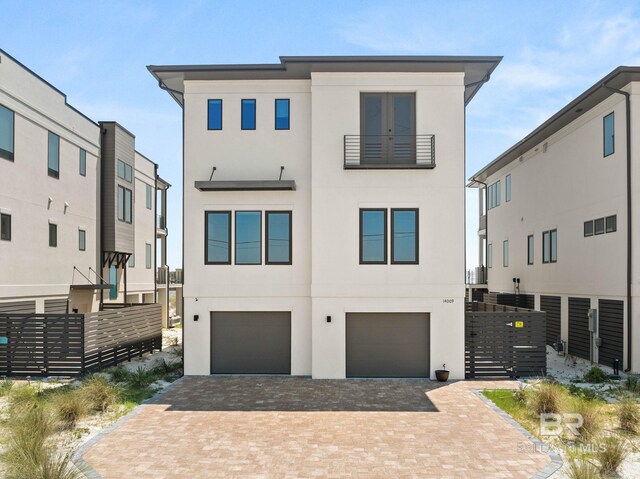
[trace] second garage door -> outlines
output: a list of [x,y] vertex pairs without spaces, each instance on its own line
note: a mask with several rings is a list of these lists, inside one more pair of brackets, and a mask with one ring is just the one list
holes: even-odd
[[346,377],[430,377],[429,359],[430,355],[429,344],[429,313],[346,313]]
[[224,374],[291,374],[291,317],[290,312],[211,312],[211,373]]

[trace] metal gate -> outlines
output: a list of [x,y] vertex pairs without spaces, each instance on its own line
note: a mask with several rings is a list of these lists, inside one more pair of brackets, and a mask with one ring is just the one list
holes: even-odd
[[546,337],[546,343],[549,345],[555,346],[557,341],[561,334],[561,297],[557,296],[540,296],[540,309],[546,313],[546,326],[547,330]]
[[598,363],[612,367],[615,359],[619,360],[621,366],[623,363],[623,338],[624,302],[620,300],[599,300],[598,310],[598,335],[603,341],[602,345],[599,349]]
[[591,303],[589,298],[578,298],[568,297],[568,353],[574,356],[589,360],[590,358],[590,333],[588,329],[588,313]]
[[467,304],[465,316],[465,377],[469,379],[492,378],[510,378],[546,375],[546,328],[545,313],[536,311],[507,306],[474,302]]

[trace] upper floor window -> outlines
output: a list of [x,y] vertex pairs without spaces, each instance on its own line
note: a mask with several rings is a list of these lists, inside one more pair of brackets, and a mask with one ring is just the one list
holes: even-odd
[[505,178],[505,202],[509,202],[511,199],[511,174],[507,174]]
[[118,298],[117,270],[115,266],[111,266],[109,270],[109,285],[110,283],[109,299],[114,300]]
[[79,229],[79,250],[82,251],[86,251],[86,231],[82,229]]
[[600,235],[605,233],[605,219],[603,218],[599,218],[595,220],[594,221],[594,229],[595,235]]
[[256,130],[256,99],[243,99],[241,102],[241,130]]
[[527,264],[529,265],[533,265],[534,263],[534,235],[528,235],[527,242]]
[[205,264],[231,264],[231,211],[207,211],[205,214]]
[[392,254],[391,261],[392,264],[418,264],[418,209],[391,209],[391,250]]
[[152,246],[150,243],[146,243],[145,246],[145,265],[146,269],[151,269],[152,267]]
[[153,190],[152,186],[147,184],[146,187],[146,208],[148,209],[152,209]]
[[49,223],[49,246],[52,247],[57,247],[57,224],[51,223]]
[[504,239],[503,244],[503,267],[508,267],[509,265],[509,241]]
[[118,177],[130,183],[133,181],[133,170],[132,166],[118,159],[117,162],[117,171]]
[[617,228],[617,215],[614,215],[606,217],[606,233],[616,232]]
[[82,176],[86,176],[86,152],[84,149],[80,149],[79,152],[79,174]]
[[48,176],[55,178],[59,178],[59,171],[60,149],[60,140],[59,136],[51,132],[48,132]]
[[615,145],[614,115],[614,111],[603,118],[603,153],[605,157],[614,153]]
[[0,106],[0,157],[14,162],[14,128],[15,116],[13,111],[1,105]]
[[500,179],[488,187],[488,209],[491,209],[500,205],[501,201],[501,190]]
[[266,264],[283,264],[287,265],[292,263],[292,211],[268,211],[265,213],[266,247]]
[[594,223],[593,219],[588,221],[584,222],[584,237],[589,237],[594,235]]
[[262,213],[259,211],[235,211],[235,264],[260,265],[262,260],[261,255],[261,229]]
[[119,185],[118,186],[118,220],[123,221],[127,223],[132,223],[132,206],[133,208],[132,191]]
[[135,266],[135,253],[132,253],[129,258],[128,265],[130,268],[134,268]]
[[208,102],[208,130],[222,130],[222,99],[209,99]]
[[557,230],[552,230],[543,232],[542,236],[543,252],[543,263],[553,263],[557,262]]
[[290,130],[290,99],[275,99],[275,130]]
[[488,268],[492,268],[493,258],[493,246],[490,242],[487,247],[487,264]]
[[387,232],[387,209],[360,209],[360,264],[387,264],[386,240]]
[[3,213],[0,216],[0,240],[11,241],[11,215]]

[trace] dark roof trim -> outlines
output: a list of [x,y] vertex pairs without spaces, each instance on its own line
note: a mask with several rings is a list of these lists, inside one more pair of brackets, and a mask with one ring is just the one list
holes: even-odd
[[287,190],[292,191],[296,190],[296,186],[295,181],[291,180],[242,180],[238,181],[195,181],[194,185],[197,190],[204,191],[280,191]]
[[523,139],[476,173],[470,179],[469,185],[476,184],[475,180],[484,180],[543,142],[551,136],[589,111],[594,107],[615,93],[606,87],[620,89],[632,81],[640,81],[640,67],[628,66],[620,66],[600,80],[555,114]]

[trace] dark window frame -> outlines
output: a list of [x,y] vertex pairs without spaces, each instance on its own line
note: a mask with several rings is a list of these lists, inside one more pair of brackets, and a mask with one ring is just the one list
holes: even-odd
[[[263,228],[262,223],[263,215],[261,210],[235,210],[234,215],[234,264],[240,266],[251,266],[262,265],[262,254]],[[238,213],[259,213],[259,225],[260,229],[258,237],[260,242],[259,247],[259,261],[256,263],[238,263],[237,254],[238,249],[237,244],[237,228],[238,224],[237,217]],[[291,222],[289,227],[291,230]]]
[[511,200],[511,174],[507,174],[505,178],[505,203],[510,202]]
[[[291,103],[290,98],[276,98],[274,102],[274,130],[280,130],[285,131],[290,130],[291,124]],[[278,127],[277,105],[279,101],[287,101],[287,128]]]
[[[550,245],[551,247],[550,238],[550,231],[548,230],[543,232],[542,233],[542,264],[546,264],[550,263],[551,254],[551,250]],[[545,256],[545,246],[547,246],[548,250],[548,257]]]
[[[388,234],[388,208],[359,208],[359,264],[364,265],[375,265],[388,264],[388,250],[387,246]],[[382,261],[364,261],[363,258],[363,213],[368,211],[379,212],[383,212],[384,216],[383,222],[384,226],[383,235],[384,233],[383,242],[384,246],[383,250],[384,256]]]
[[[605,234],[606,230],[606,222],[604,217],[600,217],[602,218],[596,218],[594,221],[594,235],[601,235]],[[602,228],[600,232],[598,232],[598,222],[601,222]]]
[[[133,173],[133,166],[124,161],[119,159],[117,161],[117,177],[131,184],[133,183],[134,176]],[[123,172],[121,176],[120,172],[120,164],[124,165],[123,166]],[[129,173],[129,175],[126,174]]]
[[[219,99],[207,99],[207,131],[219,131],[223,130],[223,99],[217,98]],[[210,107],[213,102],[220,102],[220,128],[212,128],[209,115],[210,115]]]
[[[232,210],[208,210],[204,212],[204,265],[230,265],[232,258],[232,250],[231,252],[232,244],[232,236],[231,232],[233,227],[232,222]],[[208,216],[211,214],[226,214],[228,217],[228,261],[208,261],[209,256],[208,253],[209,249],[208,242]]]
[[79,174],[86,177],[86,150],[85,150],[81,148],[79,150]]
[[[130,189],[122,185],[117,185],[117,220],[129,224],[133,224],[133,214],[134,206],[133,191]],[[128,211],[126,207],[127,203],[127,194],[128,192],[130,199],[129,205],[130,207]],[[120,189],[124,190],[123,191],[123,200],[121,205],[120,201]],[[129,214],[129,218],[127,221],[127,211]],[[122,208],[122,218],[120,214]]]
[[[391,213],[390,211],[391,219],[390,217],[391,225],[390,239],[391,255],[391,264],[398,264],[415,265],[419,264],[419,208],[391,208]],[[415,214],[415,261],[396,261],[394,258],[394,227],[395,229],[394,220],[394,213],[397,211],[413,211]],[[385,245],[385,252],[386,250],[386,243]],[[386,224],[386,217],[385,222]]]
[[[257,103],[256,99],[241,99],[241,130],[246,131],[255,131],[257,128]],[[244,106],[245,102],[253,102],[253,128],[245,128],[244,124],[245,118]]]
[[[553,229],[549,231],[549,247],[550,259],[550,263],[557,263],[557,229]],[[554,239],[553,238],[555,234],[555,248],[553,247],[554,243],[552,239]]]
[[148,242],[145,242],[145,268],[148,269],[152,269],[153,265],[153,251],[152,244]]
[[79,251],[86,251],[86,230],[79,228],[78,231]]
[[[615,153],[615,112],[611,112],[603,117],[603,157],[607,157]],[[607,154],[606,143],[606,125],[608,117],[612,117],[612,124],[611,147],[611,151]]]
[[[265,210],[265,226],[264,230],[265,240],[265,265],[292,265],[292,243],[293,245],[292,236],[292,210]],[[289,258],[288,262],[277,262],[269,261],[269,218],[270,214],[287,214],[289,218],[289,250],[288,252]]]
[[509,267],[509,240],[507,239],[508,240],[503,240],[503,249],[502,251],[503,267]]
[[489,268],[493,268],[493,243],[489,243],[487,246],[487,267]]
[[[0,240],[5,241],[11,241],[12,235],[12,215],[8,213],[0,213]],[[1,220],[5,218],[8,218],[8,232],[4,230],[6,229],[5,228],[1,228],[2,223]]]
[[58,233],[57,229],[57,225],[58,224],[49,222],[48,231],[49,229],[49,247],[57,247],[57,239]]
[[146,209],[152,210],[153,206],[153,186],[145,183],[145,193]]
[[[48,176],[59,180],[60,172],[60,136],[48,130],[47,141],[47,162]],[[56,164],[57,170],[50,167],[51,152],[50,143],[51,136],[55,136],[57,140],[57,159]]]
[[535,241],[534,236],[535,235],[531,234],[527,236],[527,265],[533,265],[535,260]]
[[[612,233],[617,231],[617,215],[612,215],[605,217],[605,233]],[[610,230],[610,220],[612,220],[613,226]]]
[[[584,222],[583,229],[583,233],[584,237],[590,237],[594,236],[594,230],[595,232],[594,224],[594,220],[589,220]],[[588,227],[587,229],[588,224],[590,227],[590,232],[588,232]]]
[[15,160],[15,112],[9,108],[5,106],[0,104],[0,108],[1,107],[5,109],[11,113],[12,135],[11,145],[12,151],[7,150],[0,148],[0,157],[9,161],[14,162]]

